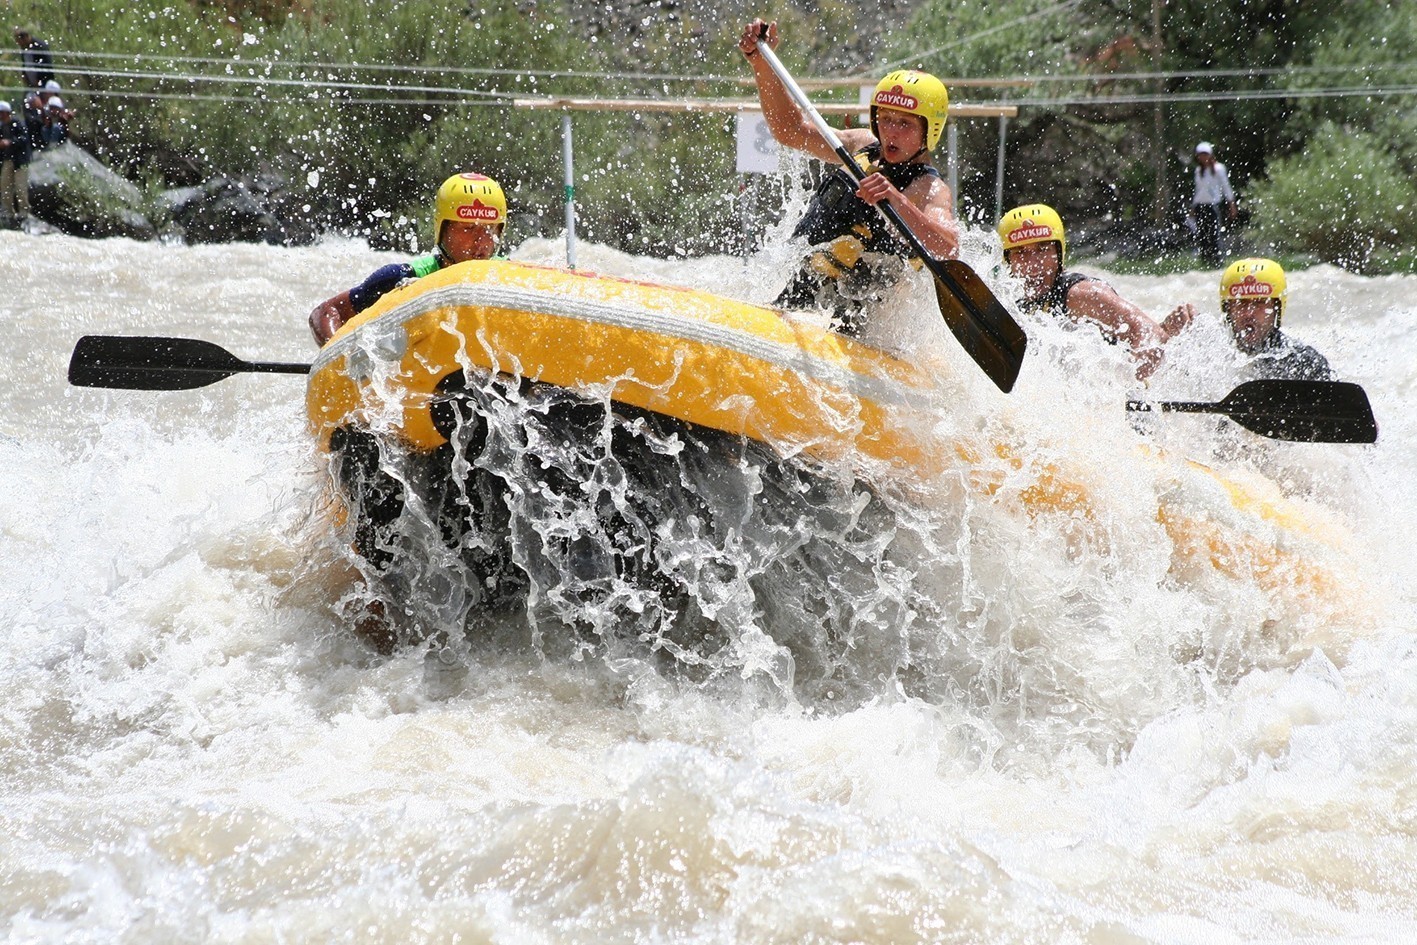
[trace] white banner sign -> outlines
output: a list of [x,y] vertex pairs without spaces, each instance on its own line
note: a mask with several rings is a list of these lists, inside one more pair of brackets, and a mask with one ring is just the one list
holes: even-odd
[[757,173],[770,174],[777,173],[779,146],[772,136],[762,112],[738,112],[736,116],[737,168],[738,173]]

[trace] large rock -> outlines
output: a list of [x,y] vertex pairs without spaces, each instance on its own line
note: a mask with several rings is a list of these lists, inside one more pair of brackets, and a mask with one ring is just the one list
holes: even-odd
[[171,230],[190,243],[259,242],[271,244],[302,245],[314,242],[318,234],[286,195],[284,180],[261,174],[249,179],[238,179],[222,176],[216,177],[198,186],[178,188],[166,191],[159,197],[159,203],[171,221]]
[[281,243],[279,223],[242,182],[219,175],[198,186],[165,191],[159,202],[169,214],[173,230],[190,243],[222,243],[235,241]]
[[30,165],[29,184],[32,211],[36,216],[66,233],[91,237],[120,236],[143,240],[153,239],[158,233],[147,216],[142,192],[139,188],[102,164],[99,160],[73,143],[66,143],[36,151]]
[[1177,225],[1157,226],[1148,221],[1128,220],[1093,226],[1084,225],[1069,229],[1069,250],[1080,256],[1094,256],[1106,259],[1143,259],[1190,251],[1193,247],[1192,237],[1185,229]]

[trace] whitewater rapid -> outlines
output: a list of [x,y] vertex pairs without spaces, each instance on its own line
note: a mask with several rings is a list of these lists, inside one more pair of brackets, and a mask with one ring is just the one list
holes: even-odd
[[[206,338],[249,360],[307,362],[315,352],[304,319],[312,305],[396,257],[340,240],[301,250],[246,245],[187,247],[0,233],[0,339],[9,355],[0,436],[0,930],[9,942],[1052,942],[1056,943],[1401,942],[1417,938],[1417,587],[1410,536],[1416,533],[1417,278],[1363,278],[1325,266],[1292,273],[1287,327],[1370,392],[1382,434],[1376,447],[1276,445],[1265,465],[1236,465],[1234,475],[1272,475],[1340,526],[1362,606],[1321,616],[1286,611],[1256,582],[1177,577],[1157,519],[1153,478],[1119,406],[1137,387],[1120,352],[1078,332],[1030,324],[1032,350],[1016,391],[1005,398],[907,301],[878,341],[935,359],[953,409],[938,422],[954,435],[1008,436],[1029,461],[1060,460],[1094,485],[1101,520],[1084,537],[1066,516],[1024,518],[944,484],[915,574],[952,607],[913,616],[911,646],[928,646],[928,680],[864,672],[851,700],[807,699],[760,676],[707,688],[636,662],[557,659],[535,650],[482,649],[457,692],[430,694],[417,648],[380,657],[352,634],[348,609],[360,580],[330,522],[325,471],[306,430],[300,377],[240,375],[195,392],[73,390],[64,383],[68,352],[84,333]],[[1205,314],[1174,346],[1148,397],[1219,400],[1233,383],[1216,316],[1214,272],[1110,279],[1122,294],[1157,315],[1188,299]],[[648,260],[580,244],[582,267],[766,302],[779,288],[786,258]],[[1214,418],[1171,417],[1150,427],[1151,442],[1213,463]],[[974,234],[968,260],[1002,288],[986,235]],[[558,264],[561,245],[535,240],[513,257]]]

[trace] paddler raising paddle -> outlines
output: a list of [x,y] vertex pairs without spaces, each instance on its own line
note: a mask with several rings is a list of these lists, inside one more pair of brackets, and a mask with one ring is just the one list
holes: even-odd
[[404,282],[423,277],[455,263],[492,258],[499,246],[507,216],[507,205],[504,193],[497,182],[488,177],[473,173],[462,173],[448,178],[440,187],[436,198],[433,223],[434,251],[406,263],[391,264],[379,268],[360,284],[321,303],[310,313],[309,323],[317,343],[323,346],[344,323]]
[[1019,302],[1022,307],[1072,321],[1094,323],[1110,343],[1127,345],[1137,363],[1136,376],[1143,381],[1155,371],[1162,359],[1162,345],[1188,325],[1196,314],[1193,305],[1181,304],[1159,324],[1137,306],[1124,299],[1107,282],[1065,269],[1066,237],[1062,220],[1057,212],[1043,203],[1017,207],[1002,216],[997,228],[1011,273],[1024,282],[1026,297]]
[[[870,129],[844,129],[838,133],[842,143],[868,175],[858,184],[840,165],[824,178],[794,233],[814,248],[774,304],[791,308],[826,307],[835,313],[834,328],[854,336],[864,327],[866,306],[881,300],[881,290],[898,281],[911,250],[874,208],[883,201],[892,205],[930,254],[941,260],[958,256],[960,230],[954,216],[951,193],[931,161],[931,149],[937,145],[947,120],[948,96],[945,86],[933,74],[903,69],[887,75],[875,88],[870,107]],[[840,163],[833,148],[794,101],[758,50],[761,41],[776,49],[778,42],[777,24],[755,19],[744,28],[738,47],[751,64],[766,123],[777,142],[831,164]]]

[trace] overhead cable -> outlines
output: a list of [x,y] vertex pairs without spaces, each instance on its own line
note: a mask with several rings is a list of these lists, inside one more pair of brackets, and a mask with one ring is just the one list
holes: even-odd
[[545,70],[513,68],[470,67],[436,64],[414,65],[347,62],[289,61],[275,58],[259,59],[160,55],[147,53],[122,53],[70,51],[55,54],[56,58],[113,59],[138,62],[147,61],[269,68],[327,70],[357,70],[399,72],[429,72],[467,75],[589,78],[615,80],[695,82],[714,81],[739,81],[742,75],[688,75],[677,73],[596,72],[572,70]]
[[[1199,103],[1269,99],[1298,100],[1329,98],[1386,98],[1417,95],[1417,85],[1385,87],[1346,87],[1299,89],[1271,89],[1212,92],[1133,94],[1105,96],[1071,96],[1018,98],[971,102],[972,105],[1046,109],[1073,107],[1103,107],[1136,104],[1177,103]],[[442,108],[491,107],[511,107],[512,96],[471,100],[392,97],[388,98],[332,97],[291,97],[285,101],[294,104],[348,107],[377,105]],[[271,105],[272,99],[254,96],[153,92],[140,90],[77,89],[72,92],[75,98],[147,99],[219,102]]]
[[181,74],[161,72],[138,72],[123,70],[66,69],[57,66],[52,68],[56,75],[73,75],[183,82],[206,82],[268,86],[366,91],[434,93],[478,97],[504,98],[513,93],[440,86],[419,86],[342,82],[330,80],[282,79],[254,76],[198,74]]
[[[65,51],[57,55],[61,58],[124,60],[135,62],[207,64],[229,68],[268,69],[304,69],[320,71],[370,71],[497,76],[686,82],[742,82],[751,79],[738,75],[617,72],[613,73],[566,70],[537,70],[513,68],[467,67],[435,64],[413,65],[346,62],[330,62],[161,55],[148,53],[120,53]],[[1397,63],[1361,63],[1341,65],[1297,65],[1256,68],[1226,68],[1109,73],[1024,74],[981,78],[1013,83],[1093,83],[1119,81],[1185,80],[1224,77],[1333,73],[1370,73],[1417,70],[1417,61]],[[77,74],[99,74],[94,70],[66,68],[60,66],[55,70]],[[860,76],[839,77],[844,84],[858,84],[867,81]],[[173,73],[188,78],[210,73]],[[903,59],[884,64],[880,69],[908,61]],[[830,81],[808,79],[803,82]]]

